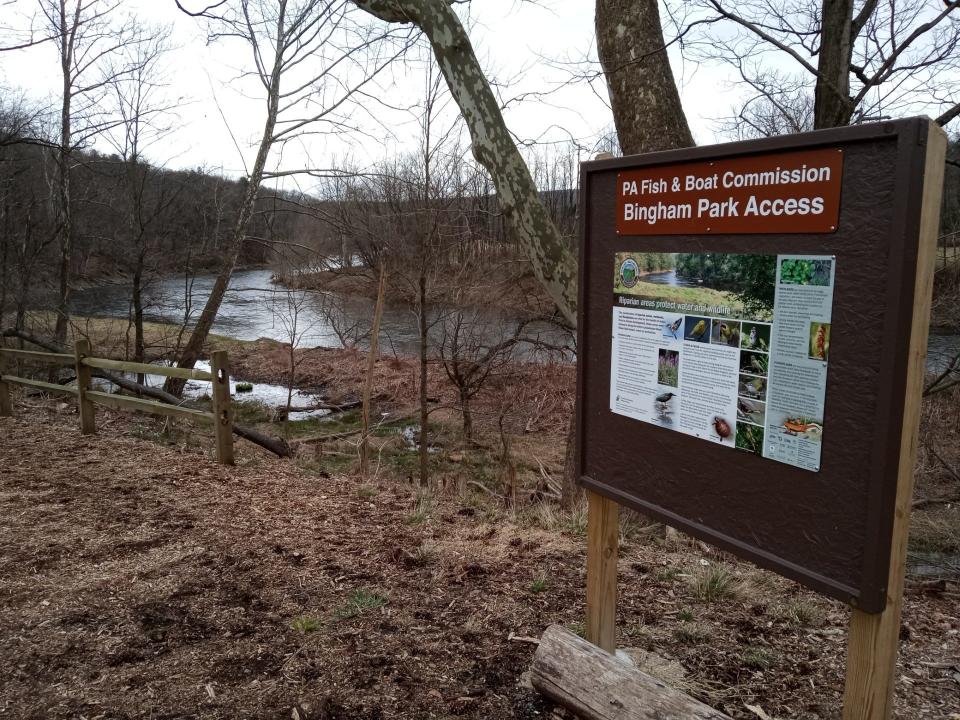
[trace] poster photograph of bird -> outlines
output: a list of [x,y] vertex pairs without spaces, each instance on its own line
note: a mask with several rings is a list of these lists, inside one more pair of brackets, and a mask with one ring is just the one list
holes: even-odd
[[737,420],[752,423],[763,426],[765,417],[766,403],[760,400],[753,398],[749,399],[741,396],[737,400]]
[[673,400],[678,397],[676,393],[669,391],[658,395],[654,399],[654,407],[656,418],[656,423],[665,427],[671,427],[673,424]]
[[738,387],[738,395],[754,399],[761,399],[765,397],[766,391],[766,379],[764,378],[740,373]]
[[771,324],[743,322],[741,330],[741,348],[745,350],[757,350],[765,352],[769,351],[770,342]]
[[739,321],[714,319],[712,323],[711,336],[710,343],[735,347],[739,347],[741,343],[741,324]]
[[746,423],[738,423],[736,429],[735,446],[740,449],[757,454],[762,454],[764,437],[765,432],[762,427]]
[[663,330],[663,338],[677,340],[683,337],[683,325],[684,315],[673,317],[667,317],[664,323]]
[[769,357],[766,353],[762,353],[749,351],[741,351],[740,358],[740,372],[758,376],[766,377],[768,373],[769,361]]
[[684,337],[685,340],[705,343],[709,342],[711,322],[709,318],[694,316],[686,316],[684,326],[686,330]]

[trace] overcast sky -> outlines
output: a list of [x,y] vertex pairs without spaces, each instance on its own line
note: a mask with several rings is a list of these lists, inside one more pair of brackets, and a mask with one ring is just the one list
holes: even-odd
[[[174,167],[210,167],[235,175],[251,162],[265,116],[256,85],[238,78],[253,63],[249,52],[238,42],[207,43],[203,22],[178,12],[173,0],[123,0],[123,8],[143,21],[170,26],[174,49],[164,60],[168,82],[165,92],[177,107],[172,131],[161,145],[149,149],[150,160]],[[594,3],[583,0],[546,0],[537,5],[508,0],[483,0],[472,3],[468,20],[475,50],[492,78],[511,85],[500,90],[504,98],[555,86],[568,78],[566,73],[545,60],[563,61],[592,55]],[[543,100],[531,100],[509,105],[505,113],[509,128],[518,138],[550,142],[572,137],[587,143],[613,124],[601,82],[592,89],[585,84],[564,89]],[[379,106],[374,112],[380,124],[363,120],[364,132],[311,138],[299,148],[288,148],[272,164],[283,168],[302,167],[307,152],[313,165],[335,165],[349,159],[354,165],[367,166],[386,156],[414,148],[419,130],[409,113],[390,112]],[[716,118],[729,113],[739,93],[727,67],[686,64],[675,51],[671,56],[687,114],[698,144],[716,142]],[[48,43],[25,51],[0,53],[0,82],[7,89],[21,89],[34,98],[58,102],[59,70],[56,49]],[[398,64],[379,79],[378,95],[393,105],[411,104],[425,88],[423,66]],[[3,25],[23,25],[36,6],[35,0],[18,0],[2,7]],[[187,7],[201,7],[203,0],[184,0]]]

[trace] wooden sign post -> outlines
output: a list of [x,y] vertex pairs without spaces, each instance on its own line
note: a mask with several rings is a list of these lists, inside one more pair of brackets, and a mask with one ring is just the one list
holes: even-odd
[[844,720],[872,720],[892,717],[907,550],[920,416],[926,366],[928,332],[947,143],[946,134],[934,123],[930,123],[928,130],[918,241],[918,252],[912,309],[913,313],[905,387],[904,408],[888,577],[887,604],[879,614],[869,614],[854,608],[851,615],[843,715]]
[[584,163],[581,173],[581,250],[578,336],[577,459],[580,482],[589,493],[586,639],[611,653],[615,648],[619,505],[630,507],[852,606],[843,716],[845,720],[888,720],[892,712],[908,532],[946,144],[944,131],[928,119],[909,119],[763,140]]

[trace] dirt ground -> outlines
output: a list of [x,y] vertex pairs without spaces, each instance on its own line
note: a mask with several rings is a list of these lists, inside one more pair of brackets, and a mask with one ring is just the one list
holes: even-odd
[[[582,632],[584,585],[583,513],[566,516],[545,503],[508,514],[453,488],[429,498],[397,483],[364,484],[354,477],[321,478],[241,445],[237,468],[218,467],[201,451],[141,439],[145,428],[126,415],[102,413],[97,436],[82,437],[72,410],[52,403],[18,403],[16,419],[0,418],[0,716],[14,718],[352,718],[549,718],[554,709],[521,681],[536,647],[520,638],[538,637],[551,622]],[[773,718],[839,718],[847,614],[844,607],[690,540],[656,541],[626,522],[620,579],[619,644],[656,654],[650,670],[737,718],[758,718],[746,705],[758,706]],[[909,586],[897,688],[898,718],[960,718],[960,597],[953,583]]]

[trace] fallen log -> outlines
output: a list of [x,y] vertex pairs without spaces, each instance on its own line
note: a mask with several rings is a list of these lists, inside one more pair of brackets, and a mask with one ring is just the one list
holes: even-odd
[[[290,440],[290,443],[295,445],[343,439],[363,433],[363,427],[345,431],[323,434],[294,438]],[[375,431],[380,428],[383,424],[399,422],[417,417],[419,410],[394,417],[387,417],[383,419],[376,425],[371,428],[371,432]]]
[[[92,372],[92,376],[106,380],[130,392],[149,397],[164,403],[179,406],[183,404],[182,399],[159,388],[147,386],[105,370],[98,369]],[[262,447],[280,457],[290,457],[292,453],[289,444],[282,438],[271,436],[248,427],[234,424],[233,433],[238,436]],[[63,353],[62,349],[53,344],[14,328],[9,328],[0,333],[4,337],[16,337],[54,353]]]
[[[319,403],[303,406],[293,406],[289,408],[290,413],[311,412],[321,410],[328,410],[330,414],[323,416],[326,420],[336,414],[357,408],[361,406],[360,401],[339,404]],[[283,408],[278,408],[274,416],[277,420],[284,420],[287,416],[287,412],[285,407]]]
[[629,665],[626,661],[608,653],[560,626],[554,625],[546,629],[534,656],[531,677],[534,688],[555,702],[587,720],[732,720],[727,716]]

